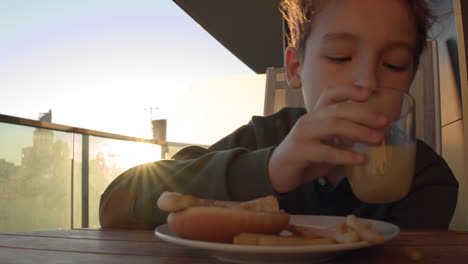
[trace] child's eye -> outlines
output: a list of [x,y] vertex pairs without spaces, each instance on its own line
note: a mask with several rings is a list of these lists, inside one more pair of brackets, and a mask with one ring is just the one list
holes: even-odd
[[351,61],[351,57],[336,57],[326,56],[327,59],[335,63],[342,63],[346,62]]
[[387,63],[384,63],[384,65],[390,69],[398,72],[402,72],[406,70],[406,66],[399,66]]

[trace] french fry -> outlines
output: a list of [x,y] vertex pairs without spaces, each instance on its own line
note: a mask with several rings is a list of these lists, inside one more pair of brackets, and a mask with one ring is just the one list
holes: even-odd
[[302,226],[290,225],[286,229],[296,235],[309,239],[314,239],[322,237],[333,240],[339,243],[351,243],[356,242],[360,239],[356,232],[352,230],[348,230],[345,224],[341,224],[336,227],[328,229],[323,229],[306,226]]
[[335,242],[334,240],[325,238],[310,239],[306,239],[301,237],[295,236],[262,236],[264,237],[260,237],[258,241],[258,245],[273,246],[279,246],[302,245],[319,245],[334,244]]
[[318,228],[307,226],[302,226],[290,224],[284,229],[294,234],[291,236],[287,236],[267,234],[245,233],[241,233],[235,237],[233,243],[241,245],[266,245],[270,246],[293,245],[318,245],[340,243],[353,243],[361,241],[365,241],[378,244],[384,242],[384,239],[380,233],[372,229],[372,224],[359,221],[354,215],[348,215],[345,221],[329,228]]
[[333,239],[333,234],[330,232],[326,230],[322,229],[308,227],[295,225],[288,225],[286,229],[295,235],[308,239],[324,238],[328,238]]
[[347,233],[349,230],[349,229],[345,222],[341,223],[334,227],[328,229],[331,230],[332,230],[341,234]]
[[234,244],[243,245],[258,245],[258,241],[261,236],[273,236],[271,235],[260,234],[254,233],[242,233],[234,237],[233,242]]
[[384,239],[381,234],[376,231],[369,228],[367,227],[369,226],[358,221],[358,219],[353,215],[348,215],[346,218],[346,223],[349,227],[353,229],[361,239],[370,243],[374,243],[379,244],[384,242]]
[[302,237],[296,236],[292,236],[270,235],[266,234],[246,233],[241,233],[235,237],[233,243],[239,245],[252,245],[275,246],[283,246],[306,245],[317,245],[334,244],[335,242],[334,240],[325,238],[307,239]]
[[339,242],[340,243],[352,243],[360,241],[359,236],[354,230],[349,230],[348,232],[339,234],[336,234],[335,241]]

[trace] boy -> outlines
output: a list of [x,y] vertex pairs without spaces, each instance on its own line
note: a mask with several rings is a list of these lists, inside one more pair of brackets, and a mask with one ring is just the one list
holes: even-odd
[[102,227],[127,228],[153,228],[165,222],[166,214],[156,207],[156,200],[163,191],[174,191],[217,200],[247,200],[275,193],[280,200],[280,206],[286,211],[293,214],[345,215],[353,213],[359,217],[383,220],[405,227],[447,228],[456,205],[458,185],[446,163],[428,146],[418,140],[413,185],[409,194],[402,200],[386,204],[367,204],[358,200],[351,191],[348,181],[339,168],[344,165],[358,165],[366,162],[366,155],[338,149],[326,143],[333,137],[343,137],[369,144],[380,143],[383,138],[381,130],[390,120],[364,107],[360,102],[365,102],[377,87],[391,87],[408,91],[419,63],[419,57],[424,47],[431,17],[425,2],[421,0],[328,0],[284,0],[281,5],[291,31],[290,45],[285,52],[285,65],[289,86],[303,89],[306,108],[286,108],[268,117],[255,117],[247,124],[208,148],[188,147],[176,154],[173,159],[142,165],[128,170],[111,183],[101,198],[100,219]]

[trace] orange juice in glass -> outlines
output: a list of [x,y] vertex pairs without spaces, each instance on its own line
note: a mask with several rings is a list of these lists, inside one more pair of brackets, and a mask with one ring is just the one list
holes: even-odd
[[364,103],[380,113],[388,117],[391,122],[385,130],[383,142],[379,145],[368,145],[357,142],[352,142],[348,140],[341,140],[345,148],[355,152],[365,153],[367,156],[367,161],[364,165],[356,166],[345,166],[346,174],[353,192],[361,201],[369,203],[387,203],[399,200],[405,197],[410,190],[413,178],[416,149],[415,126],[415,103],[413,98],[407,93],[398,89],[384,88],[378,88],[374,92],[370,99]]

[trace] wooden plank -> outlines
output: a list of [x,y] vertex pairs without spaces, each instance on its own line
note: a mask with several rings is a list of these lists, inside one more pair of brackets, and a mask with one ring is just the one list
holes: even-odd
[[[422,263],[426,264],[437,263],[452,264],[465,263],[468,258],[468,252],[466,249],[466,243],[468,243],[468,232],[451,232],[443,230],[438,230],[404,231],[394,240],[382,246],[350,252],[344,255],[333,262],[337,264],[378,263],[383,264],[390,263],[407,264]],[[414,254],[418,254],[421,258],[418,262],[414,258]]]
[[332,262],[335,264],[355,264],[368,263],[391,264],[413,264],[417,263],[426,264],[455,264],[466,263],[466,259],[468,255],[465,250],[459,247],[456,250],[456,254],[454,249],[450,247],[425,248],[421,247],[395,247],[386,246],[382,247],[375,247],[363,250],[353,251],[343,255]]
[[183,255],[195,258],[199,258],[206,255],[201,251],[182,247],[157,240],[151,241],[126,241],[124,236],[118,240],[103,240],[76,238],[44,237],[17,235],[0,235],[0,248],[23,249],[68,252],[83,253],[106,254],[126,255],[147,256],[169,257],[174,256]]
[[199,264],[223,263],[213,258],[203,256],[201,257],[194,257],[183,253],[176,256],[167,257],[155,256],[116,255],[110,254],[81,253],[75,252],[63,252],[55,251],[35,250],[23,249],[1,248],[0,246],[0,263],[5,264],[19,264],[42,263],[52,264],[75,263],[89,263],[112,264],[120,263],[141,264],[169,263],[174,264],[182,263]]
[[75,238],[103,240],[114,240],[137,241],[146,241],[150,242],[159,241],[152,231],[144,230],[116,230],[94,229],[76,229],[72,230],[56,230],[34,231],[23,232],[9,233],[0,233],[0,235],[19,236],[28,236],[45,237],[68,238]]

